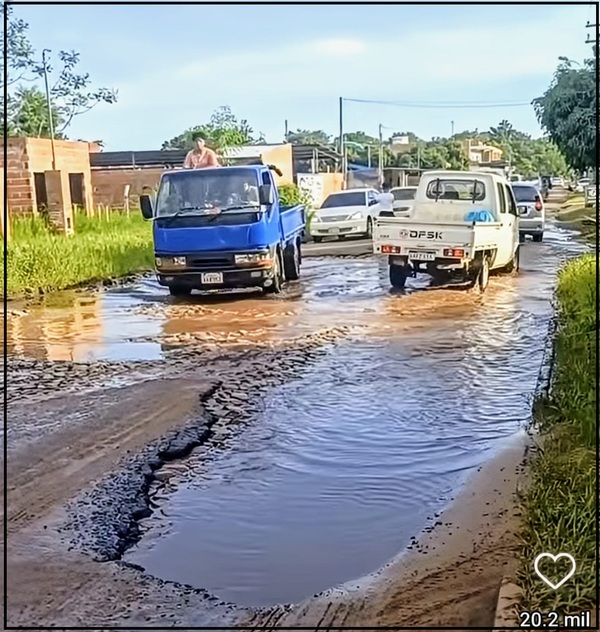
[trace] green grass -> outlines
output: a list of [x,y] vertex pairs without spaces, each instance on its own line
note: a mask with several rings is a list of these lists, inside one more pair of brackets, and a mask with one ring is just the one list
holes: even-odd
[[107,218],[88,218],[82,213],[77,213],[74,219],[75,233],[72,237],[52,233],[41,218],[21,219],[13,220],[11,227],[11,238],[8,244],[8,281],[6,291],[8,299],[68,288],[112,277],[119,277],[151,268],[153,264],[151,225],[143,221],[139,212],[133,211],[130,216],[114,212]]
[[[559,326],[555,343],[554,379],[550,397],[536,405],[536,416],[540,427],[542,448],[532,465],[530,485],[523,499],[524,530],[520,582],[524,590],[523,609],[573,613],[595,605],[596,592],[595,579],[596,568],[595,557],[596,535],[595,486],[596,477],[595,454],[597,426],[595,406],[596,392],[596,322],[595,307],[597,288],[595,255],[587,255],[567,264],[560,273],[557,290]],[[541,552],[557,553],[568,552],[576,559],[577,573],[556,592],[546,585],[533,573],[533,560]],[[546,570],[550,578],[552,570],[550,565]]]

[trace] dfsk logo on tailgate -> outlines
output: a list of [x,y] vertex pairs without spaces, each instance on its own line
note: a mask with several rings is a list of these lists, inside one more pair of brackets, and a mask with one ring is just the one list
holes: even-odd
[[437,231],[413,230],[408,230],[403,229],[399,233],[400,238],[427,239],[433,240],[436,239],[442,239],[442,233]]

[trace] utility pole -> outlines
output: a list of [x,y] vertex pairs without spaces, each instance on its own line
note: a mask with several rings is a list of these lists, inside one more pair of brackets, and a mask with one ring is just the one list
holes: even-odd
[[379,136],[379,157],[378,161],[379,181],[381,187],[383,184],[383,154],[384,156],[383,147],[383,136],[382,131],[384,126],[380,123],[378,128]]
[[[592,38],[589,33],[585,42],[587,44],[593,44],[598,45],[597,37],[593,39]],[[592,23],[588,21],[586,25],[586,28],[598,28],[598,23]],[[596,32],[596,36],[598,34],[597,30]]]
[[284,122],[284,127],[285,131],[284,134],[284,139],[286,143],[288,142],[289,130],[288,124],[288,120],[286,118]]
[[52,170],[56,172],[56,159],[54,137],[54,131],[52,111],[52,106],[51,104],[47,70],[46,53],[52,52],[48,49],[44,49],[42,52],[42,60],[46,97],[47,101],[48,119],[49,128],[51,139],[52,163]]
[[455,137],[454,136],[454,128],[455,122],[453,121],[451,121],[451,138]]

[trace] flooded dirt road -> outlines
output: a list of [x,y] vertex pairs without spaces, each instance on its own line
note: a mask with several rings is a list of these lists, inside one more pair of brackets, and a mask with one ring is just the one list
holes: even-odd
[[[59,370],[74,375],[84,367],[116,367],[126,375],[136,368],[141,379],[169,378],[94,396],[72,395],[27,407],[14,391],[13,426],[26,425],[34,448],[19,449],[19,432],[12,432],[10,490],[21,490],[10,516],[12,575],[9,598],[12,625],[119,625],[214,625],[248,621],[249,610],[211,610],[202,590],[243,607],[266,607],[251,625],[317,625],[323,614],[307,597],[343,583],[351,595],[363,578],[406,551],[423,555],[422,532],[435,526],[438,516],[471,474],[490,463],[503,447],[512,446],[527,426],[544,359],[556,271],[564,260],[584,250],[572,233],[552,226],[543,244],[524,244],[519,277],[494,276],[486,293],[428,289],[425,277],[413,280],[406,295],[390,294],[385,267],[375,259],[307,259],[301,282],[276,299],[204,297],[179,302],[165,295],[151,279],[96,295],[69,292],[51,299],[62,303],[25,307],[9,321],[8,345],[13,362],[26,357],[46,374]],[[57,444],[51,466],[56,474],[61,462],[69,463],[66,424],[73,423],[89,447],[57,479],[53,496],[21,473],[32,467],[41,477],[49,445]],[[327,625],[372,623],[376,617],[389,624],[403,619],[408,604],[394,596],[394,613],[386,617],[364,607],[364,590],[352,617],[347,617],[354,595],[346,603],[346,615],[330,614]],[[161,448],[151,454],[179,456],[154,458],[142,447],[187,422],[194,434],[183,449]],[[53,586],[70,564],[77,579],[66,610],[64,591]],[[146,570],[90,561],[102,550],[108,560],[124,550],[124,559]],[[194,411],[192,394],[205,392],[212,379],[221,391],[202,400],[204,412]],[[35,429],[44,425],[56,433],[56,442],[36,442]],[[353,325],[353,334],[319,337],[325,329]],[[207,413],[213,416],[209,430],[197,431],[199,421]],[[300,603],[299,608],[269,609],[277,603]],[[494,473],[496,488],[501,488],[504,466]],[[131,480],[152,481],[134,493]],[[224,358],[225,348],[243,354]],[[39,466],[30,465],[33,453],[39,454]],[[105,381],[100,374],[91,380],[101,387]],[[76,503],[65,510],[68,498],[77,495]],[[37,523],[34,495],[41,503]],[[300,340],[285,351],[286,339]],[[53,475],[46,475],[44,485],[52,486]],[[307,352],[301,340],[313,339]],[[129,596],[110,601],[112,593]],[[150,419],[144,440],[144,418]],[[24,376],[31,365],[20,364]]]
[[355,285],[333,282],[327,287],[341,287],[341,296],[352,296],[355,307],[368,299],[369,313],[357,310],[347,316],[371,324],[365,340],[340,344],[299,379],[271,391],[253,425],[223,454],[208,465],[204,454],[188,459],[186,471],[170,478],[171,491],[160,504],[161,513],[147,520],[148,535],[125,559],[141,565],[151,574],[208,589],[222,599],[251,606],[296,602],[316,592],[368,574],[401,552],[456,492],[461,482],[530,421],[532,399],[538,384],[552,309],[550,302],[556,269],[567,252],[567,234],[555,231],[543,245],[528,243],[523,247],[521,276],[495,278],[485,296],[436,290],[399,297],[389,297],[381,290],[376,262],[357,263],[352,275]]

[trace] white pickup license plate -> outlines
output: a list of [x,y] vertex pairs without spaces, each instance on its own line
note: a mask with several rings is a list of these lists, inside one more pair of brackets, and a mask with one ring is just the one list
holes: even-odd
[[341,231],[340,230],[339,228],[330,228],[329,230],[328,228],[328,233],[333,234],[337,234]]
[[433,252],[413,251],[409,251],[408,255],[409,259],[423,261],[431,261],[435,260],[435,253]]
[[201,282],[204,284],[223,284],[223,273],[219,272],[212,272],[210,273],[201,273]]

